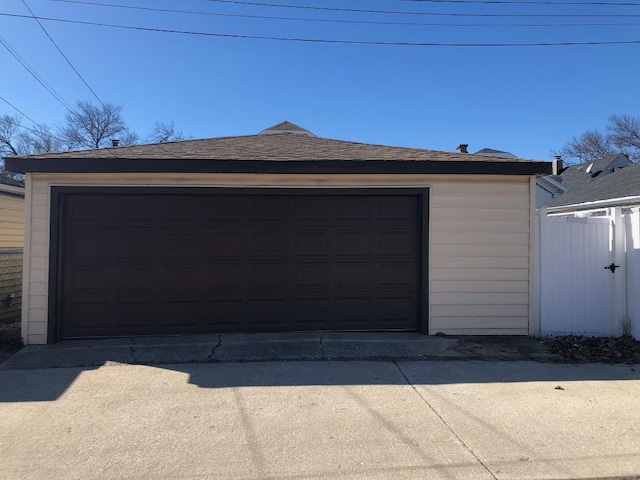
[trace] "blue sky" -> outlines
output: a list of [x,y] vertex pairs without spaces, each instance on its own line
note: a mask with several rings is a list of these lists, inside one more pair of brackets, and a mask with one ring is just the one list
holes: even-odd
[[[467,143],[471,152],[487,147],[510,151],[525,158],[551,159],[553,150],[587,129],[602,129],[611,113],[640,114],[640,44],[518,47],[399,46],[311,43],[158,33],[41,20],[52,38],[103,101],[124,106],[123,115],[130,127],[145,136],[156,121],[173,121],[186,135],[196,138],[251,134],[286,119],[323,137],[452,151],[458,143]],[[442,3],[396,0],[255,0],[272,4],[449,14],[552,14],[548,17],[476,17],[409,15],[293,9],[200,0],[100,0],[110,4],[239,15],[258,15],[335,20],[456,24],[452,25],[385,25],[278,20],[146,11],[51,0],[24,0],[37,16],[79,21],[218,34],[378,42],[449,43],[531,43],[640,41],[640,3],[634,6]],[[0,15],[0,35],[67,103],[95,99],[33,19]],[[65,108],[0,45],[0,94],[37,122],[54,126],[64,118]],[[22,0],[2,0],[0,14],[30,15]],[[559,17],[568,14],[596,14],[623,15],[618,17]],[[0,115],[17,113],[0,101]],[[578,26],[574,23],[605,23],[617,25]],[[520,24],[542,24],[557,27],[527,27]]]

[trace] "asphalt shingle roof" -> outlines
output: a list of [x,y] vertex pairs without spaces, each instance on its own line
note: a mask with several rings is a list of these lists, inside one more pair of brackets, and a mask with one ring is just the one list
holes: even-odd
[[25,188],[25,183],[22,181],[16,180],[7,176],[3,175],[0,175],[0,184],[9,186]]
[[593,161],[571,165],[559,174],[561,183],[570,190],[572,190],[584,188],[595,182],[599,182],[606,177],[594,175],[605,170],[610,164],[620,157],[621,154],[613,154]]
[[640,196],[640,164],[634,164],[623,168],[617,169],[612,173],[581,188],[575,188],[551,201],[544,206],[548,207],[554,207],[621,198],[636,196]]
[[[280,131],[278,133],[223,137],[204,139],[186,140],[154,144],[115,147],[78,151],[61,152],[15,157],[21,159],[123,159],[134,160],[139,159],[152,160],[156,159],[195,160],[263,160],[271,161],[340,160],[451,161],[474,162],[513,162],[514,158],[505,158],[462,153],[362,143],[317,137],[312,134],[302,134],[305,130],[289,122],[284,122],[262,131]],[[538,162],[534,160],[521,160],[525,162]]]
[[501,157],[510,158],[514,159],[519,157],[510,152],[502,151],[494,149],[488,148],[484,148],[474,153],[476,154],[485,155],[496,157]]

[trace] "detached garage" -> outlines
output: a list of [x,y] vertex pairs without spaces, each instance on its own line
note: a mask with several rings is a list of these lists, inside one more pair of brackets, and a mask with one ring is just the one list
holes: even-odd
[[288,121],[252,135],[7,158],[8,169],[27,174],[23,336],[26,343],[51,343],[61,339],[231,332],[332,331],[411,331],[457,334],[529,334],[531,313],[532,213],[535,203],[535,175],[550,172],[549,163],[349,142],[320,138]]

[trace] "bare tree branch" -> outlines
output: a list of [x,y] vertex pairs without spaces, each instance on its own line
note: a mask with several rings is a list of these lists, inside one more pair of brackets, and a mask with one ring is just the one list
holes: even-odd
[[640,157],[640,118],[631,116],[626,114],[613,114],[609,119],[609,124],[607,128],[611,142],[622,151],[635,158]]
[[171,141],[183,140],[184,136],[181,130],[176,130],[175,126],[173,121],[167,123],[159,121],[155,122],[154,126],[151,132],[147,138],[147,143],[163,143]]
[[122,107],[111,104],[106,104],[101,107],[97,107],[86,101],[79,101],[75,110],[68,112],[65,116],[66,124],[59,132],[70,148],[97,148],[108,146],[111,139],[127,131],[125,123],[121,115]]
[[139,135],[135,132],[129,130],[125,130],[125,131],[121,133],[119,140],[121,146],[126,146],[135,145],[140,143],[140,139]]
[[595,130],[590,130],[566,143],[557,153],[561,154],[570,163],[582,163],[613,154],[626,153],[632,161],[640,160],[640,118],[625,114],[621,115],[616,114],[610,116],[605,133]]
[[3,115],[0,119],[0,156],[3,157],[11,155],[19,155],[18,135],[19,130],[21,123],[21,118],[16,116]]

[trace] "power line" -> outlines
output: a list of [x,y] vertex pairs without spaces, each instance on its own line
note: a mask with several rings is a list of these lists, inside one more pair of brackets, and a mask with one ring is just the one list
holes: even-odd
[[[4,97],[0,96],[0,100],[4,101],[4,102],[19,113],[30,121],[35,125],[41,128],[43,128],[41,126],[26,114],[11,103],[7,100]],[[15,125],[20,126],[27,129],[29,128],[28,127],[24,127],[14,122],[9,122]],[[28,129],[34,131],[35,132],[36,131],[32,129]]]
[[[74,111],[67,102],[52,88],[20,55],[0,36],[0,42],[9,52],[27,71],[29,73],[62,105],[71,111]],[[25,18],[31,18],[26,16],[25,16]]]
[[503,24],[471,23],[464,24],[456,23],[439,23],[396,21],[376,21],[354,20],[328,19],[259,15],[223,13],[161,8],[124,5],[105,3],[99,3],[77,0],[50,0],[56,2],[125,9],[133,10],[200,15],[207,16],[259,19],[330,23],[349,24],[382,25],[425,26],[470,27],[507,27],[511,28],[520,27],[560,27],[583,26],[638,26],[640,23],[564,23],[542,24],[538,23],[534,24],[520,23]]
[[80,73],[63,52],[58,45],[40,22],[34,13],[30,8],[26,2],[26,0],[21,0],[24,5],[31,14],[33,18],[38,24],[42,30],[59,52],[80,79],[89,90],[103,107],[106,108],[105,105],[95,92]]
[[256,2],[240,0],[205,0],[209,2],[219,3],[258,6],[278,8],[341,12],[358,13],[390,14],[395,15],[435,16],[472,17],[640,17],[640,14],[506,14],[484,13],[463,13],[441,12],[427,12],[405,11],[358,9],[301,5],[292,5],[269,3]]
[[[430,42],[401,42],[367,41],[284,37],[216,33],[178,30],[110,24],[103,23],[45,17],[38,17],[39,20],[122,29],[150,32],[212,37],[278,41],[329,44],[393,46],[438,47],[536,47],[559,46],[584,46],[607,45],[640,45],[640,40],[616,41],[552,42],[528,43],[452,43]],[[16,14],[0,13],[0,16],[29,19],[32,17]]]
[[[32,128],[23,125],[12,121],[4,117],[3,121],[15,126],[29,131],[38,135],[40,135],[44,132],[40,132]],[[48,131],[47,131],[40,125],[36,123],[36,125],[43,129],[47,133],[45,134],[63,143],[66,141],[54,135]],[[6,101],[4,98],[0,97],[0,99]]]
[[[0,96],[0,100],[4,101],[8,105],[30,121],[37,127],[41,128],[41,132],[36,130],[12,121],[11,119],[5,118],[2,120],[23,129],[27,130],[40,136],[44,133],[50,137],[57,140],[63,144],[67,144],[67,141],[53,134],[46,128],[42,125],[35,121],[21,110],[4,98],[5,97]],[[108,154],[115,158],[116,156],[114,152],[109,149],[104,149]]]

